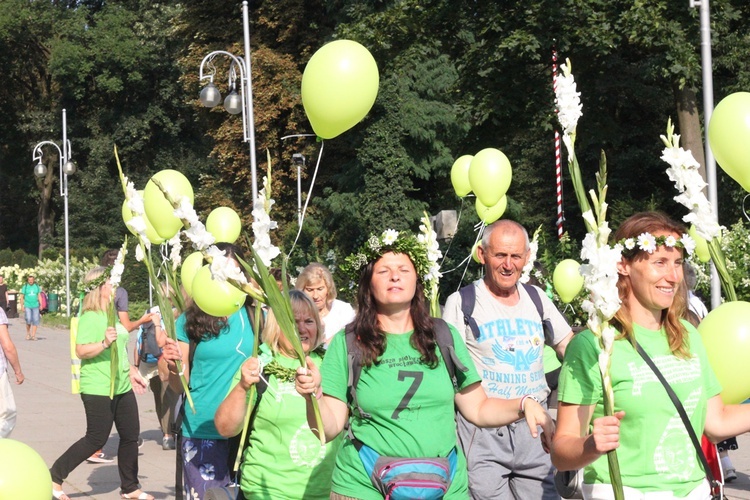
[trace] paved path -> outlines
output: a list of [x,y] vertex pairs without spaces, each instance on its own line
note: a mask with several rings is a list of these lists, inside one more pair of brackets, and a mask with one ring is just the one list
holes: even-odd
[[[85,416],[80,396],[70,394],[69,338],[67,330],[40,327],[37,342],[25,341],[25,327],[22,320],[12,318],[10,327],[11,337],[17,346],[26,381],[20,386],[12,385],[19,412],[17,425],[11,437],[33,447],[50,466],[70,445],[85,434]],[[139,455],[139,476],[143,489],[159,499],[174,498],[174,472],[175,452],[161,450],[162,435],[156,418],[151,392],[138,397],[142,437],[145,441]],[[72,499],[119,499],[119,479],[116,462],[108,464],[91,464],[84,462],[65,480],[64,489]],[[729,452],[739,478],[728,486],[726,494],[729,499],[750,500],[750,434],[738,437],[740,450]],[[104,450],[110,455],[116,455],[118,437],[114,430]]]
[[[25,340],[25,326],[22,319],[11,319],[10,331],[11,337],[19,352],[20,361],[26,380],[20,387],[12,383],[18,410],[18,421],[11,438],[28,444],[38,452],[49,466],[72,444],[85,434],[85,415],[80,396],[70,394],[69,330],[40,327],[35,342]],[[137,397],[140,412],[141,436],[144,440],[139,457],[139,478],[144,491],[149,492],[158,499],[174,498],[175,451],[163,451],[161,445],[162,436],[154,409],[153,396],[150,392]],[[119,499],[119,478],[116,460],[108,464],[90,464],[84,461],[67,479],[63,488],[72,499]],[[109,456],[116,456],[118,436],[114,429],[104,449]]]

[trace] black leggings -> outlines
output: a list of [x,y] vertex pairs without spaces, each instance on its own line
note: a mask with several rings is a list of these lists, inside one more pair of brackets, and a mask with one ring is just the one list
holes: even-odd
[[114,424],[120,437],[117,456],[122,492],[130,493],[141,488],[138,482],[138,439],[140,432],[139,417],[135,393],[131,390],[112,399],[107,396],[81,394],[86,416],[87,426],[86,435],[73,444],[55,462],[50,470],[53,482],[59,484],[80,464],[105,445]]

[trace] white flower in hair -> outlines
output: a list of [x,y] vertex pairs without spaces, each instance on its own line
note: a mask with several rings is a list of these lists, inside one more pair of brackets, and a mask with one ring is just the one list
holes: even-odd
[[387,246],[392,244],[398,239],[399,233],[398,231],[392,229],[388,229],[383,232],[382,236],[383,244]]

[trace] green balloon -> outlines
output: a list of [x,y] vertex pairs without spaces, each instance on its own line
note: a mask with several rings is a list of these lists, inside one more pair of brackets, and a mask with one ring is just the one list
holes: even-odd
[[205,265],[197,271],[192,283],[192,295],[195,302],[202,311],[212,316],[219,317],[229,316],[240,309],[245,302],[246,294],[229,283],[215,279],[212,276],[209,265]]
[[725,172],[742,186],[746,191],[750,192],[750,92],[737,92],[727,96],[717,105],[712,113],[708,129],[708,138],[711,149],[718,163]]
[[240,217],[234,210],[228,207],[219,207],[211,211],[206,220],[206,228],[214,237],[217,242],[221,242],[234,243],[238,238],[241,232],[242,226]]
[[369,51],[359,43],[349,40],[338,40],[326,44],[313,54],[304,71],[301,84],[301,97],[306,114],[316,135],[324,139],[331,139],[351,128],[362,120],[371,109],[377,96],[379,85],[379,74],[377,64]]
[[473,156],[471,155],[463,155],[454,162],[451,169],[451,181],[456,195],[462,198],[471,192],[471,187],[468,176],[469,169]]
[[564,303],[569,303],[576,297],[583,287],[584,283],[584,277],[579,273],[580,264],[576,261],[572,259],[565,259],[558,263],[553,273],[553,284],[556,291],[559,296]]
[[487,148],[477,153],[471,161],[469,169],[469,182],[472,190],[480,201],[487,207],[491,207],[498,203],[508,190],[512,177],[512,170],[508,158],[499,150],[492,148]]
[[700,261],[700,262],[707,263],[710,259],[710,254],[707,241],[701,236],[697,232],[693,224],[688,230],[689,236],[696,242],[695,254]]
[[490,207],[484,205],[478,197],[475,201],[475,208],[478,216],[484,223],[489,225],[499,219],[505,211],[507,207],[507,197],[503,195],[496,204]]
[[[153,244],[157,245],[165,242],[164,238],[160,237],[144,212],[143,216],[146,226],[146,238]],[[127,200],[124,200],[121,211],[123,220],[130,233],[137,236],[137,233],[127,225],[127,222],[135,216],[127,206]],[[143,190],[138,192],[143,196]]]
[[203,254],[200,252],[194,252],[184,259],[180,271],[180,276],[181,282],[188,295],[192,297],[192,287],[194,278],[198,271],[203,267],[204,261]]
[[29,446],[13,439],[0,439],[0,499],[51,499],[52,480],[47,466],[41,456]]
[[[145,212],[159,236],[167,240],[173,237],[183,226],[182,221],[173,215],[174,208],[167,200],[161,190],[153,181],[149,180],[144,191],[144,204]],[[183,174],[175,170],[167,169],[156,173],[152,178],[157,180],[176,202],[183,197],[187,197],[192,206],[194,199],[194,194],[191,184]]]
[[747,361],[750,354],[750,324],[747,320],[750,315],[750,303],[743,301],[733,301],[724,303],[709,313],[699,324],[698,329],[703,341],[709,362],[716,376],[722,387],[721,397],[725,404],[738,404],[750,398],[750,365]]

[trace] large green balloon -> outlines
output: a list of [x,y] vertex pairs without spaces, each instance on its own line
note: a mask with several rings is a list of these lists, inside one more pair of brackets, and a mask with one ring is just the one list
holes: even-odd
[[[182,221],[173,215],[174,208],[167,200],[161,190],[153,181],[149,180],[144,191],[144,205],[146,214],[159,236],[167,240],[172,238],[183,226]],[[157,180],[175,201],[186,196],[192,206],[194,199],[193,189],[187,178],[181,173],[175,170],[167,169],[156,173],[152,178]]]
[[583,287],[584,283],[584,277],[579,273],[580,264],[572,259],[565,259],[558,263],[553,273],[553,284],[556,291],[559,296],[564,303],[569,303],[576,297]]
[[738,92],[726,96],[715,108],[711,117],[708,129],[708,136],[711,149],[718,163],[725,172],[742,186],[746,191],[750,192],[750,92]]
[[485,206],[478,197],[475,201],[475,208],[478,216],[484,223],[489,225],[499,219],[505,211],[507,207],[507,197],[503,196],[496,204],[490,207]]
[[376,62],[368,50],[359,43],[348,40],[337,40],[324,45],[315,53],[307,64],[302,77],[301,88],[302,103],[315,134],[324,139],[334,138],[354,126],[365,117],[373,105],[377,96],[379,84],[379,74]]
[[183,260],[180,272],[180,276],[181,282],[188,295],[192,297],[192,289],[193,281],[198,271],[203,267],[204,261],[203,254],[200,252],[193,252]]
[[721,397],[725,404],[734,404],[742,402],[750,397],[750,365],[748,361],[750,354],[750,303],[743,301],[733,301],[724,303],[709,313],[701,322],[698,327],[706,350],[709,362],[714,371],[716,376],[722,387]]
[[205,265],[197,271],[192,283],[192,295],[195,302],[201,310],[210,315],[217,317],[222,317],[229,316],[240,309],[245,302],[246,294],[232,285],[224,281],[213,279],[209,265]]
[[214,237],[217,242],[221,242],[234,243],[238,238],[242,230],[241,220],[238,214],[232,209],[228,207],[218,207],[210,212],[206,220],[206,228]]
[[[157,245],[162,243],[166,240],[158,234],[146,215],[142,215],[146,225],[146,237],[151,243]],[[121,211],[123,220],[130,233],[137,236],[137,233],[127,225],[127,222],[135,216],[127,206],[127,200],[124,200]],[[138,192],[143,196],[143,190]]]
[[8,438],[0,439],[0,499],[14,499],[47,500],[51,498],[52,480],[47,466],[41,456],[29,446],[21,442]]
[[475,155],[470,164],[469,173],[469,182],[472,190],[480,201],[487,207],[492,207],[504,196],[510,185],[512,177],[511,165],[507,157],[499,150],[492,148],[486,148]]
[[471,192],[471,187],[468,175],[469,169],[473,156],[471,155],[463,155],[454,162],[451,169],[451,179],[452,185],[457,196],[463,197]]
[[707,241],[697,233],[694,225],[691,225],[688,231],[689,236],[695,241],[696,245],[695,249],[695,253],[697,257],[700,261],[704,263],[710,261],[710,254]]

